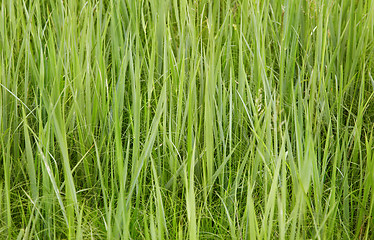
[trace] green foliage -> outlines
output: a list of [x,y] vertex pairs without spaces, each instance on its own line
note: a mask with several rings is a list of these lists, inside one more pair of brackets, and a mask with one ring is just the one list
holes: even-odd
[[223,0],[219,1],[165,0],[72,0],[2,0],[0,4],[0,239],[374,239],[374,0],[360,1],[298,0]]

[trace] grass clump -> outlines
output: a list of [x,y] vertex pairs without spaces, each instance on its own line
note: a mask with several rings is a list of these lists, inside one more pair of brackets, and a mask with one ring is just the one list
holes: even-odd
[[0,6],[0,239],[329,239],[373,239],[374,167],[374,1],[278,0],[253,1],[225,0],[220,1],[158,0],[131,1],[125,0],[60,1],[42,0],[33,1],[3,0]]

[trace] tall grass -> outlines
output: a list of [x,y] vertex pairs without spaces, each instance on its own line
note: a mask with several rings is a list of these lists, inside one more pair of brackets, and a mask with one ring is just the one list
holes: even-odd
[[251,1],[129,0],[58,1],[48,0],[2,0],[0,8],[0,239],[374,239],[374,1],[278,0]]

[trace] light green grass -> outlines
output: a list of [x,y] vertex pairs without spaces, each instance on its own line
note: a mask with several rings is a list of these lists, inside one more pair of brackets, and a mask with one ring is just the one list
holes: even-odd
[[374,1],[280,0],[249,1],[131,0],[56,1],[52,0],[2,0],[0,4],[0,239],[368,239],[374,239]]

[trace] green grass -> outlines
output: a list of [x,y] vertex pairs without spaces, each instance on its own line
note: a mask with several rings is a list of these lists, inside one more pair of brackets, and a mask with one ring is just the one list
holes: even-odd
[[65,1],[43,0],[2,0],[0,4],[0,239],[342,239],[374,239],[374,1],[280,0],[249,1],[233,0],[212,1],[206,0],[88,0]]

